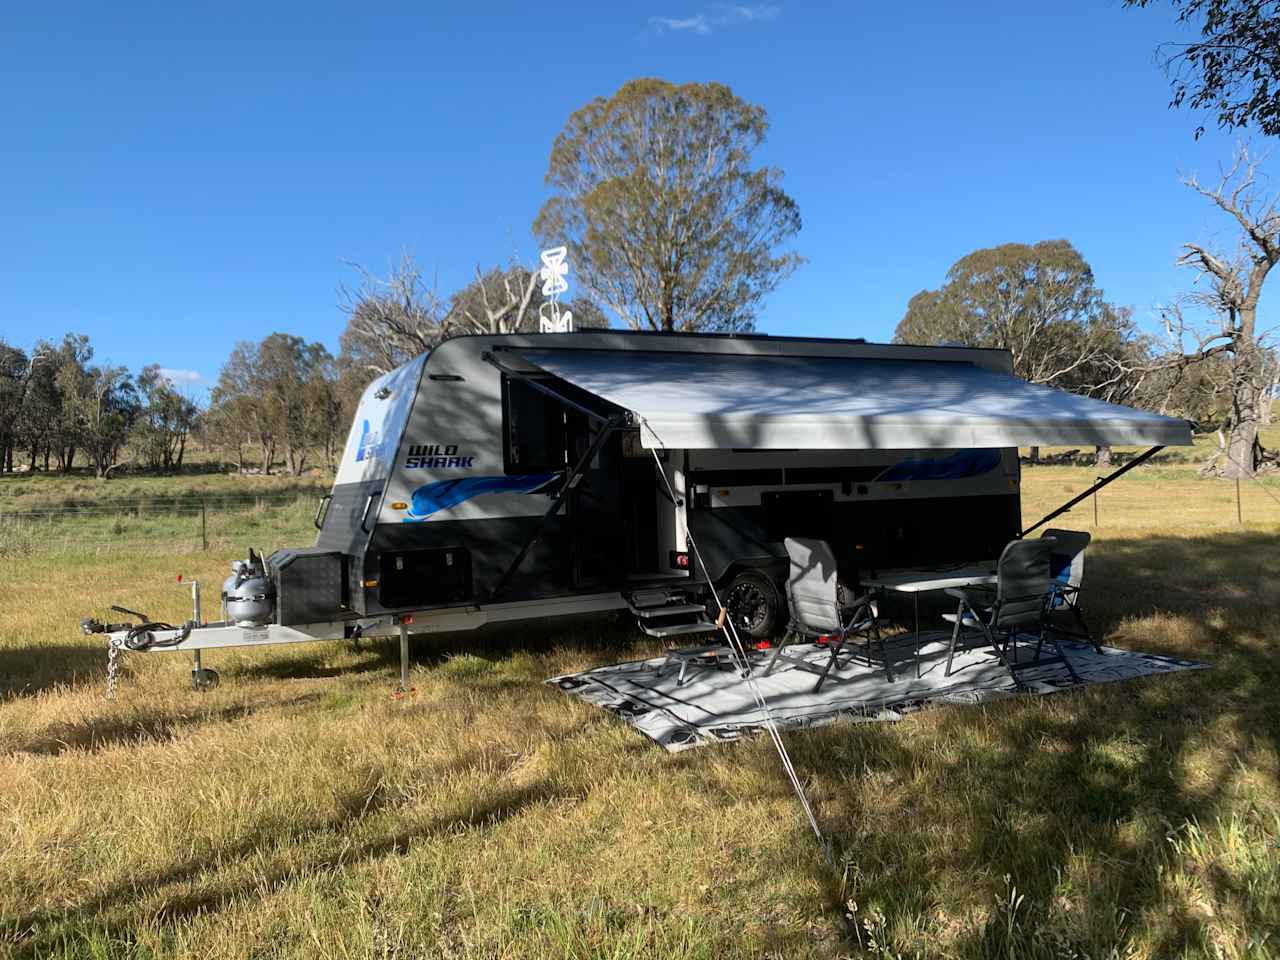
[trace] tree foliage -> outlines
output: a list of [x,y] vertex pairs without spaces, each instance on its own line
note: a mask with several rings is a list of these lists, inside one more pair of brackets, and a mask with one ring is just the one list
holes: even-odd
[[922,291],[913,297],[895,333],[894,342],[921,344],[959,343],[963,345],[1011,350],[1016,374],[1027,380],[1098,394],[1116,391],[1121,360],[1135,348],[1135,331],[1130,312],[1107,304],[1087,262],[1067,240],[1052,240],[1031,244],[1013,243],[977,250],[952,265],[941,288]]
[[[1173,89],[1171,108],[1186,105],[1215,112],[1219,126],[1228,129],[1253,125],[1269,136],[1280,135],[1280,0],[1171,0],[1179,22],[1200,28],[1200,39],[1189,43],[1169,43],[1161,46],[1160,54]],[[1125,6],[1147,7],[1153,0],[1125,0]],[[1203,124],[1196,131],[1197,139],[1204,131]]]
[[283,453],[289,473],[300,476],[311,452],[319,448],[332,465],[344,425],[340,416],[336,363],[321,343],[307,343],[303,338],[275,332],[259,343],[239,342],[222,368],[212,395],[205,433],[212,442],[227,451],[235,449],[238,466],[244,469],[243,446],[258,445],[263,473],[271,472],[277,453]]
[[142,403],[134,430],[134,441],[144,462],[153,470],[168,471],[181,468],[188,438],[195,424],[199,411],[195,402],[180,393],[162,373],[157,363],[144,367],[137,379],[137,389]]
[[751,329],[759,302],[800,264],[797,254],[776,251],[800,230],[798,205],[781,189],[781,171],[771,167],[751,168],[752,154],[764,141],[769,125],[764,109],[737,98],[728,87],[716,83],[675,85],[655,78],[628,82],[611,97],[597,98],[573,114],[554,142],[546,180],[555,192],[539,212],[533,231],[548,245],[568,244],[576,270],[592,297],[634,329],[681,331]]
[[57,375],[57,383],[62,395],[69,437],[86,452],[98,477],[105,478],[128,461],[122,454],[141,408],[137,391],[128,370],[121,366],[89,366],[65,361]]

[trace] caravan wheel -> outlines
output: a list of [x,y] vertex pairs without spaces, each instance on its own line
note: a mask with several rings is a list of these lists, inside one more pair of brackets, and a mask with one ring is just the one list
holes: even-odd
[[782,620],[782,605],[781,594],[776,584],[768,576],[756,571],[744,571],[735,576],[724,593],[724,603],[735,626],[744,640],[767,640],[775,636]]

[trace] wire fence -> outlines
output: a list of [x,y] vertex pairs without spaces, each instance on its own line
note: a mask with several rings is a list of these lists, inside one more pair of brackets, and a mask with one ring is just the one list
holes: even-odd
[[309,491],[293,490],[279,493],[154,496],[41,505],[22,510],[0,510],[0,553],[29,553],[39,548],[80,547],[148,541],[209,550],[210,543],[232,535],[280,533],[307,528],[324,490]]

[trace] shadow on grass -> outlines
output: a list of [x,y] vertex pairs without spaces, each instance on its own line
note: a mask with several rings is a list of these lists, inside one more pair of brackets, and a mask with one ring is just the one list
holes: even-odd
[[[1239,926],[1253,934],[1280,935],[1280,891],[1250,889],[1248,878],[1214,869],[1206,880],[1218,900],[1205,906],[1172,888],[1167,875],[1170,841],[1188,820],[1209,826],[1241,809],[1240,772],[1267,770],[1280,748],[1280,663],[1274,639],[1280,607],[1280,560],[1273,535],[1243,532],[1209,537],[1101,541],[1090,550],[1084,597],[1094,630],[1114,645],[1212,662],[1214,670],[1077,689],[1047,697],[1021,697],[983,707],[954,708],[890,725],[835,727],[789,738],[797,768],[810,778],[812,794],[824,798],[823,823],[850,866],[848,889],[819,873],[841,915],[848,897],[862,903],[861,925],[875,912],[882,942],[910,957],[921,942],[941,946],[940,913],[983,915],[948,942],[945,953],[957,956],[1082,956],[1127,955],[1140,933],[1144,956],[1214,953],[1213,914],[1235,910]],[[762,750],[758,762],[773,764],[776,758]],[[891,930],[916,932],[897,941]]]
[[[190,859],[149,876],[129,879],[68,909],[37,911],[7,921],[15,956],[43,957],[81,941],[90,943],[104,936],[114,943],[133,943],[140,920],[139,903],[164,891],[158,908],[146,914],[148,920],[165,925],[212,914],[236,903],[259,898],[265,890],[276,890],[299,878],[338,870],[372,858],[406,855],[416,843],[466,830],[489,830],[539,804],[557,800],[580,799],[578,791],[543,780],[523,785],[503,784],[482,802],[460,803],[461,809],[353,842],[351,836],[397,804],[382,786],[382,770],[364,770],[365,787],[351,790],[339,799],[337,813],[327,818],[306,820],[305,816],[283,822],[266,822],[239,842]],[[327,844],[334,848],[331,853],[302,858],[285,857],[285,864],[254,872],[251,880],[218,883],[217,872],[258,857],[266,850],[312,849]],[[478,754],[466,765],[469,770],[480,770],[490,762]]]
[[[610,613],[567,622],[502,624],[462,633],[410,636],[410,662],[412,667],[434,669],[459,656],[468,655],[498,663],[516,653],[544,655],[558,648],[603,653],[626,650],[640,637],[634,621]],[[380,672],[398,676],[400,658],[398,638],[394,637],[363,638],[357,648],[348,641],[333,641],[344,646],[249,665],[226,673],[226,679],[303,679],[348,676]],[[358,662],[333,663],[333,653],[340,651],[346,657],[359,656]]]
[[72,724],[60,723],[46,727],[26,742],[15,747],[13,752],[44,756],[55,756],[71,750],[101,751],[117,745],[164,741],[172,738],[180,729],[202,724],[228,722],[250,716],[263,710],[277,710],[302,706],[319,701],[321,693],[312,692],[282,700],[275,699],[259,704],[242,704],[216,709],[200,709],[197,703],[191,711],[177,714],[151,710],[135,711],[123,716],[108,716],[92,718]]
[[35,695],[59,686],[72,686],[87,682],[105,683],[107,655],[106,643],[99,647],[86,644],[63,643],[59,644],[41,644],[28,647],[0,647],[0,703],[19,697]]

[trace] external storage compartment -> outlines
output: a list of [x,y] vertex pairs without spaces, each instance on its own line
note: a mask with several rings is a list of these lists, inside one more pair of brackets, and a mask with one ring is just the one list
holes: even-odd
[[419,607],[468,602],[472,599],[472,565],[470,551],[462,547],[404,550],[383,553],[380,558],[379,603],[386,608]]
[[271,555],[267,562],[275,581],[277,600],[277,623],[287,626],[330,621],[340,616],[348,603],[345,587],[347,580],[345,575],[346,557],[341,553],[317,547],[278,550]]

